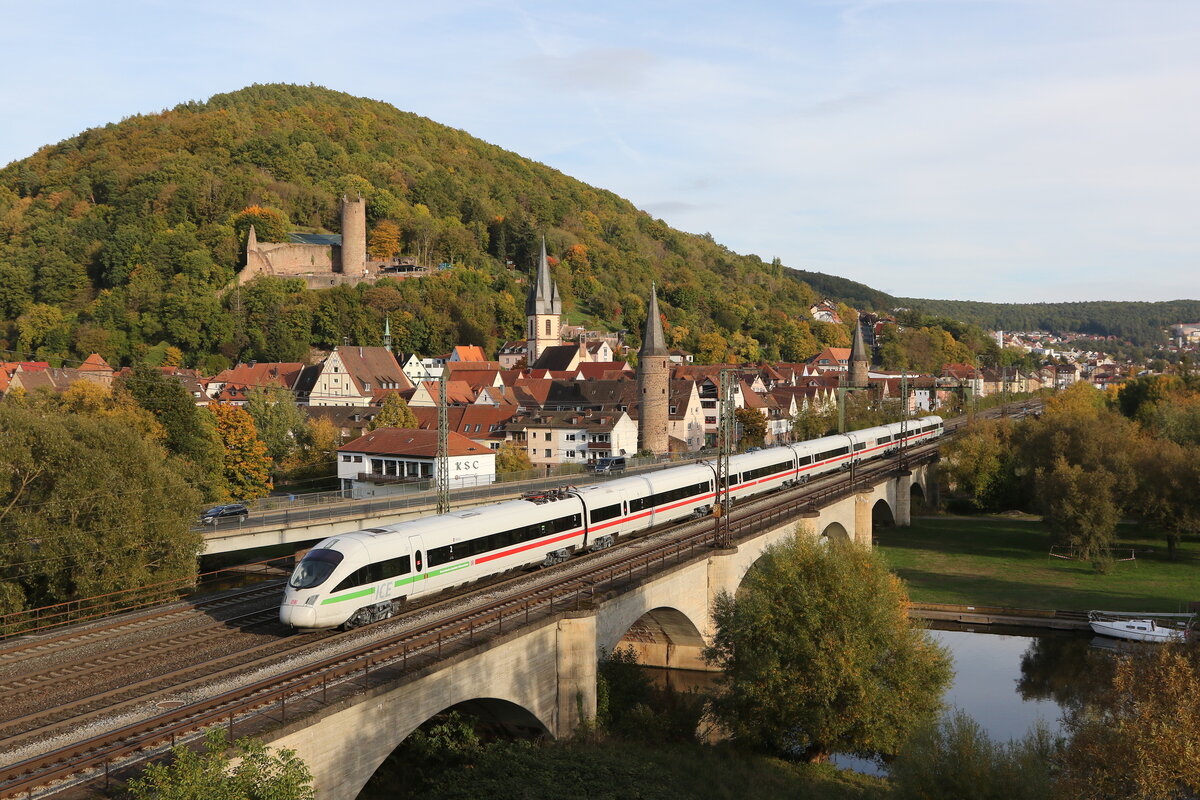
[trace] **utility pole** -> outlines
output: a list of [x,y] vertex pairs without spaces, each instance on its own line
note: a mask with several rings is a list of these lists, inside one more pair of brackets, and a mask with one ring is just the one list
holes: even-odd
[[448,456],[448,419],[446,370],[444,367],[439,379],[438,418],[438,452],[436,464],[436,482],[438,514],[447,514],[450,510],[450,502]]
[[717,507],[718,513],[716,517],[715,544],[718,548],[728,547],[730,539],[730,527],[729,518],[732,504],[730,494],[730,460],[735,432],[735,420],[733,394],[734,370],[723,368],[720,372],[719,397],[720,408],[719,413],[718,444],[720,448],[718,458]]
[[900,468],[905,469],[905,447],[907,435],[908,407],[908,395],[907,372],[905,367],[902,372],[902,408],[901,431],[901,442],[899,456]]

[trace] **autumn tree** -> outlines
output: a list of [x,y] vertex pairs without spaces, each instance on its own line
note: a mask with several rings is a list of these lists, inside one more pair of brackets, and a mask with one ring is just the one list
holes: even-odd
[[258,436],[253,419],[246,409],[226,403],[214,403],[208,407],[216,419],[216,429],[224,446],[223,469],[230,496],[237,500],[246,501],[266,496],[272,488],[271,473],[272,463],[267,446]]
[[820,405],[814,400],[810,400],[793,415],[791,423],[792,437],[794,441],[804,441],[824,436],[837,428],[837,414],[835,410]]
[[164,375],[160,370],[144,365],[139,365],[114,383],[114,391],[126,393],[140,406],[153,415],[165,432],[164,444],[170,452],[183,458],[191,465],[194,484],[201,487],[205,500],[216,500],[227,495],[228,487],[225,481],[222,445],[211,416],[196,406],[194,400],[177,380]]
[[504,441],[498,450],[495,461],[497,474],[521,472],[532,469],[532,462],[526,449],[517,442],[513,441]]
[[290,224],[285,213],[278,209],[264,206],[253,205],[245,208],[233,217],[233,226],[239,237],[239,241],[244,243],[248,235],[249,227],[254,226],[257,240],[267,242],[281,242],[286,241]]
[[325,418],[316,418],[308,421],[297,437],[298,446],[283,464],[289,480],[293,482],[304,480],[312,481],[336,478],[337,449],[342,443],[341,433],[333,422]]
[[749,447],[756,446],[760,447],[764,445],[767,432],[767,420],[758,410],[749,408],[735,410],[735,415],[741,434],[738,444],[739,448],[744,450]]
[[402,246],[402,232],[399,226],[393,221],[385,219],[378,222],[372,229],[368,238],[368,253],[373,259],[386,260],[392,258],[401,252]]
[[716,719],[735,741],[778,754],[802,754],[810,760],[824,760],[831,752],[896,753],[914,730],[938,711],[942,693],[952,677],[949,656],[907,616],[908,599],[900,581],[871,550],[851,544],[824,546],[812,536],[799,531],[792,538],[768,548],[745,577],[736,596],[721,593],[714,605],[715,638],[704,658],[722,671],[721,691],[712,701]]
[[1172,800],[1200,795],[1200,646],[1192,645],[1159,645],[1147,651],[1119,657],[1110,691],[1093,703],[1069,712],[1064,722],[1071,739],[1063,755],[1059,797],[1075,800],[1104,800],[1135,797],[1147,800]]
[[131,404],[122,408],[95,388],[72,388],[65,399],[52,397],[0,402],[0,547],[6,556],[0,567],[0,613],[157,584],[193,575],[202,540],[189,526],[201,500],[190,484],[191,472],[186,463],[169,455],[154,435],[156,424],[147,414]]
[[147,767],[141,776],[130,781],[128,789],[133,800],[313,800],[312,775],[306,764],[290,749],[269,750],[261,741],[254,739],[239,739],[236,743],[236,760],[230,753],[226,731],[218,726],[206,732],[203,749],[198,752],[183,744],[173,749],[171,763],[155,763]]
[[304,415],[300,410],[291,391],[282,386],[271,384],[252,387],[247,395],[246,410],[253,419],[259,438],[266,444],[268,455],[278,466],[296,449],[298,436],[303,434],[306,424]]
[[374,430],[378,428],[405,428],[414,429],[418,427],[418,420],[404,399],[397,393],[391,393],[386,396],[379,411],[367,426],[367,430]]

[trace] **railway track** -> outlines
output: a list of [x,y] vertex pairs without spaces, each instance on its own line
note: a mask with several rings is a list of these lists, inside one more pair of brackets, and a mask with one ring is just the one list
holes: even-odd
[[[461,595],[437,599],[386,622],[348,633],[294,637],[306,641],[271,653],[269,645],[239,654],[239,663],[222,666],[217,659],[146,682],[131,690],[116,708],[112,693],[82,699],[58,720],[29,714],[21,723],[29,726],[18,736],[27,743],[52,740],[57,727],[114,716],[114,709],[144,707],[156,697],[182,704],[33,756],[0,770],[0,797],[16,796],[67,778],[126,764],[220,720],[232,725],[239,719],[277,703],[282,717],[286,701],[324,694],[355,676],[367,683],[373,670],[414,668],[483,637],[590,600],[649,573],[651,569],[694,556],[712,545],[714,523],[710,518],[651,533],[616,548],[576,558],[531,580],[526,574],[466,588]],[[896,460],[890,459],[859,468],[855,477],[843,473],[746,503],[736,509],[728,524],[732,541],[856,491],[859,484],[900,468]],[[249,682],[199,698],[187,693],[239,675]],[[911,465],[936,457],[937,444],[906,451],[905,461]],[[413,624],[432,610],[441,613],[452,606],[458,608],[432,621]],[[0,760],[20,749],[0,743]],[[947,420],[947,432],[961,430],[964,420]],[[0,692],[21,690],[1,681]],[[977,416],[1000,416],[998,408]],[[328,654],[304,660],[319,650]],[[70,641],[71,633],[55,638]],[[200,670],[202,677],[187,677]]]
[[[304,653],[296,647],[257,660],[226,667],[229,677],[276,664],[268,676],[25,759],[0,771],[0,796],[13,796],[70,776],[122,762],[149,748],[163,747],[216,721],[234,722],[240,717],[277,702],[282,710],[288,698],[303,698],[341,684],[347,679],[389,667],[407,668],[436,659],[450,649],[459,649],[481,637],[557,612],[647,574],[653,569],[707,551],[712,541],[714,523],[709,519],[684,524],[619,547],[567,562],[573,569],[538,573],[545,576],[534,580],[522,575],[483,590],[484,599],[450,598],[445,602],[462,606],[457,612],[424,624],[405,627],[403,617],[371,628],[382,635],[359,644],[351,634],[332,634],[319,641],[309,640],[309,648],[318,649],[333,640],[345,645],[337,652],[290,667],[277,665],[282,653],[289,661],[303,660]],[[859,470],[854,482],[843,472],[828,486],[821,481],[741,505],[729,522],[733,541],[819,504],[855,492],[858,484],[897,469],[896,461],[888,460]],[[55,725],[78,724],[84,714],[113,717],[112,697],[94,697],[89,701],[102,707],[89,712],[83,705],[72,709],[67,718],[45,725],[31,717],[21,739],[27,742],[52,740]],[[228,675],[209,663],[194,666],[205,676],[174,683],[168,696],[154,683],[138,688],[124,703],[145,705],[148,693],[163,697],[180,695]],[[909,452],[909,461],[933,456],[936,446]],[[529,584],[518,591],[503,591],[508,582]]]
[[197,614],[211,614],[225,608],[259,600],[281,592],[284,581],[272,581],[243,590],[223,593],[214,597],[172,603],[145,611],[128,612],[99,621],[44,635],[31,635],[5,641],[0,647],[0,676],[7,665],[37,657],[55,654],[104,641],[111,641],[114,637],[155,628],[165,623]]

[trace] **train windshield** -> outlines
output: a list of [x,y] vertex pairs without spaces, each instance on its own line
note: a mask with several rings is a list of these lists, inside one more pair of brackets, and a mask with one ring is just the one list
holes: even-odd
[[336,567],[344,558],[343,554],[337,551],[326,549],[316,549],[309,552],[296,567],[289,581],[289,586],[295,589],[307,589],[319,586],[330,576]]

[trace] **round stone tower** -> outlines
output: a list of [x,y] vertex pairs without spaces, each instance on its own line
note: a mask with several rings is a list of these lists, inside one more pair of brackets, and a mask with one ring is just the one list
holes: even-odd
[[656,293],[653,284],[644,334],[638,355],[639,421],[639,450],[660,454],[669,453],[669,396],[670,360],[657,303]]
[[360,276],[366,274],[366,220],[364,199],[360,196],[355,200],[349,200],[344,194],[341,205],[342,229],[341,262],[342,274]]
[[866,349],[862,332],[862,320],[860,314],[855,321],[855,327],[849,363],[847,386],[854,388],[867,388],[869,384],[869,356]]

